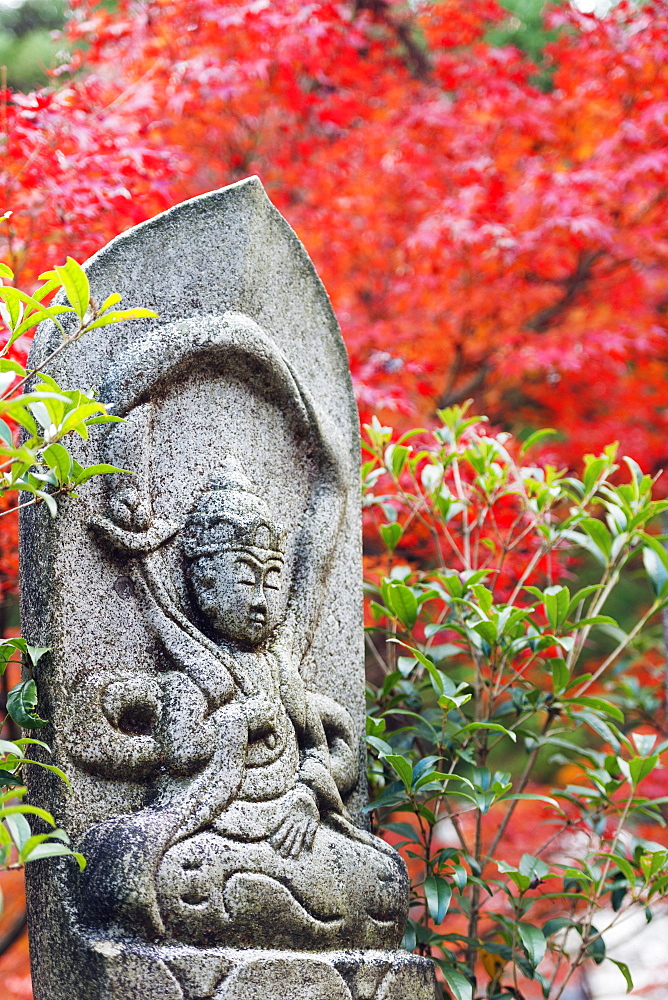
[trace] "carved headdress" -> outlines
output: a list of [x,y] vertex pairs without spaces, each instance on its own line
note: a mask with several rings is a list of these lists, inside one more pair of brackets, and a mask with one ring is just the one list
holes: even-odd
[[200,497],[188,518],[183,533],[183,545],[186,558],[192,559],[226,550],[231,551],[249,549],[265,556],[270,555],[283,561],[286,545],[286,532],[280,529],[273,520],[266,502],[255,493],[251,484],[236,459],[229,457],[208,488]]

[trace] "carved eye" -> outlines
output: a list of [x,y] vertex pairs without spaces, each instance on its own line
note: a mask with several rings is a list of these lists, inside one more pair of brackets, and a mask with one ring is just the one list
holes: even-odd
[[254,587],[256,583],[255,576],[252,568],[244,560],[239,560],[236,564],[236,581],[239,585]]
[[280,590],[281,584],[281,580],[280,571],[277,569],[269,569],[265,578],[264,584],[267,589]]

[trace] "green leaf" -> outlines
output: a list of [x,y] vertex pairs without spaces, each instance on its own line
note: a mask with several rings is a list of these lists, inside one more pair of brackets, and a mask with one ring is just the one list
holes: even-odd
[[63,856],[72,856],[77,862],[81,871],[86,867],[86,861],[82,854],[74,852],[63,843],[46,842],[36,846],[25,859],[26,862],[47,858]]
[[18,336],[16,328],[22,318],[24,309],[27,316],[34,313],[42,319],[51,318],[62,332],[63,328],[57,318],[58,314],[72,311],[67,307],[48,307],[43,305],[35,298],[16,288],[7,286],[0,286],[0,297],[5,301],[12,325],[12,336],[9,343],[14,342]]
[[[31,645],[26,642],[26,652],[32,665],[35,666],[46,653],[50,651],[50,647],[42,647]],[[38,741],[30,741],[33,742],[40,742]]]
[[13,445],[13,436],[10,428],[4,420],[0,420],[0,446],[3,444],[11,448]]
[[545,936],[541,929],[531,924],[520,921],[517,924],[517,930],[529,960],[534,968],[539,964],[545,953],[547,944]]
[[441,966],[442,970],[443,976],[455,1000],[472,1000],[473,994],[473,989],[471,983],[462,973],[457,970]]
[[556,809],[560,809],[558,802],[553,798],[549,796],[536,793],[515,793],[503,796],[503,802],[514,801],[540,801]]
[[366,736],[376,738],[382,736],[386,729],[386,719],[377,719],[367,714],[366,721]]
[[617,752],[620,747],[620,741],[618,732],[609,724],[601,719],[599,715],[588,711],[582,711],[577,715],[578,721],[588,726],[604,740],[610,744],[613,749]]
[[87,482],[95,476],[99,475],[117,473],[132,475],[135,474],[130,470],[119,468],[105,463],[101,463],[83,469],[80,473],[76,473],[73,481],[75,485],[81,485]]
[[583,529],[592,540],[596,546],[606,558],[610,557],[612,549],[612,537],[607,527],[599,519],[589,517],[584,519],[579,523],[579,527]]
[[[55,821],[50,813],[40,807],[22,804],[6,807],[0,809],[0,819],[4,819],[9,816],[19,814],[36,815],[53,827],[56,826]],[[13,797],[17,794],[13,791],[6,795]]]
[[6,787],[15,786],[20,786],[25,783],[22,778],[13,772],[0,768],[0,786]]
[[381,536],[386,547],[390,552],[394,551],[403,533],[403,529],[398,522],[381,525],[379,529]]
[[525,853],[520,860],[519,871],[533,882],[539,882],[548,875],[550,870],[548,865],[543,861],[529,854]]
[[72,460],[66,448],[62,445],[58,443],[53,443],[43,450],[43,457],[48,467],[55,471],[59,482],[63,484],[69,483],[72,469]]
[[593,594],[602,588],[601,583],[584,587],[576,592],[571,599],[567,613],[567,618],[571,616],[575,611],[580,603]]
[[608,717],[611,717],[622,723],[624,722],[624,715],[620,708],[601,698],[590,696],[581,696],[571,700],[571,704],[584,706],[594,710]]
[[665,584],[668,582],[668,568],[665,562],[659,556],[655,549],[645,546],[642,553],[643,563],[647,574],[650,580],[654,592],[656,596],[662,596]]
[[115,423],[123,423],[127,422],[124,418],[107,414],[97,416],[86,420],[86,425],[89,426],[100,424]]
[[658,764],[660,759],[658,755],[654,755],[647,757],[637,757],[629,761],[629,769],[632,785],[637,786],[641,780],[647,776],[655,769]]
[[[601,964],[604,960],[606,956],[606,946],[602,937],[597,936],[587,945],[586,954],[593,959],[596,964]],[[590,931],[592,935],[598,935],[598,929],[593,925],[591,925]]]
[[88,309],[90,301],[90,288],[87,276],[80,265],[72,257],[67,257],[66,264],[55,268],[69,301],[74,310],[82,321]]
[[[12,342],[25,333],[39,324],[46,317],[41,313],[34,313],[23,320],[15,329],[12,336]],[[69,307],[63,306],[50,306],[49,310],[51,317],[65,313],[69,313],[72,311]]]
[[624,977],[627,987],[626,992],[629,993],[634,987],[633,979],[627,964],[615,959],[609,958],[609,961],[617,967]]
[[52,495],[42,490],[38,490],[34,490],[34,495],[42,500],[46,505],[52,518],[57,517],[58,509],[56,501]]
[[582,619],[577,622],[570,625],[571,630],[575,631],[584,627],[602,625],[611,626],[618,629],[618,624],[616,620],[609,616],[605,615],[596,615],[594,616]]
[[436,924],[441,924],[447,912],[450,902],[452,894],[452,890],[450,884],[440,876],[427,876],[423,884],[423,889],[429,915]]
[[14,277],[14,273],[10,267],[4,262],[0,262],[0,277],[7,278],[11,281]]
[[499,732],[504,734],[510,738],[513,742],[517,742],[517,735],[512,731],[507,729],[500,724],[478,722],[469,724],[455,732],[453,736],[457,737],[466,734],[481,730],[486,730]]
[[20,813],[6,818],[5,822],[13,840],[19,851],[21,850],[31,837],[32,833],[30,826],[24,815]]
[[87,325],[86,330],[88,331],[109,325],[125,321],[146,318],[157,318],[158,314],[151,310],[138,308],[125,310],[108,312],[93,322]]
[[105,312],[113,306],[118,304],[122,300],[122,296],[118,293],[113,293],[107,297],[102,304],[99,309],[99,313],[101,314]]
[[412,784],[412,767],[409,761],[401,755],[397,754],[384,754],[383,758],[396,773],[404,785],[407,791],[410,791]]
[[605,458],[589,455],[585,457],[585,463],[586,467],[583,476],[583,484],[587,494],[594,488],[596,481],[609,465]]
[[412,448],[397,444],[389,447],[388,452],[391,448],[391,469],[397,479],[399,477],[403,470]]
[[566,619],[570,602],[570,594],[568,588],[564,586],[547,587],[543,593],[543,601],[548,619],[552,629],[556,632],[561,626]]
[[456,886],[461,890],[465,889],[468,879],[468,875],[464,866],[458,864],[454,864],[452,870],[452,878]]
[[36,712],[37,700],[37,691],[35,681],[31,679],[21,682],[13,687],[7,695],[7,712],[16,724],[27,729],[37,728],[48,725],[47,721],[39,717]]
[[24,367],[15,360],[7,358],[0,358],[0,373],[12,372],[18,375],[22,378],[26,376],[26,371]]
[[[369,734],[366,738],[367,744],[377,751],[383,757],[388,754],[393,754],[393,748],[384,740],[373,734]],[[386,720],[380,720],[384,722]]]
[[532,447],[549,437],[557,435],[557,431],[551,428],[545,428],[536,431],[530,435],[523,443],[519,453],[522,458]]
[[411,589],[402,583],[394,582],[387,588],[387,593],[391,605],[391,609],[407,630],[411,630],[416,623],[418,611],[418,605],[417,600]]
[[561,694],[567,688],[570,678],[570,673],[566,662],[561,658],[552,658],[547,661],[547,665],[553,680],[553,689],[555,694]]

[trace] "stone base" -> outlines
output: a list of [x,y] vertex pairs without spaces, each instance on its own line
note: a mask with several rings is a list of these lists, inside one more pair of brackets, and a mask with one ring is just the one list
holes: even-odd
[[340,951],[315,953],[262,950],[198,949],[186,947],[154,946],[119,943],[107,939],[90,942],[97,969],[97,997],[101,1000],[128,1000],[131,996],[145,1000],[296,1000],[435,1000],[434,966],[430,960],[401,951]]

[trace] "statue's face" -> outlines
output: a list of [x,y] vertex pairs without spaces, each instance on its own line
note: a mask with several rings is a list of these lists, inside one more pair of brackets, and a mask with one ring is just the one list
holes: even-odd
[[200,611],[217,635],[247,647],[255,647],[266,641],[276,626],[280,612],[283,563],[270,553],[255,549],[251,550],[224,551],[200,557],[191,563],[190,574],[191,588]]

